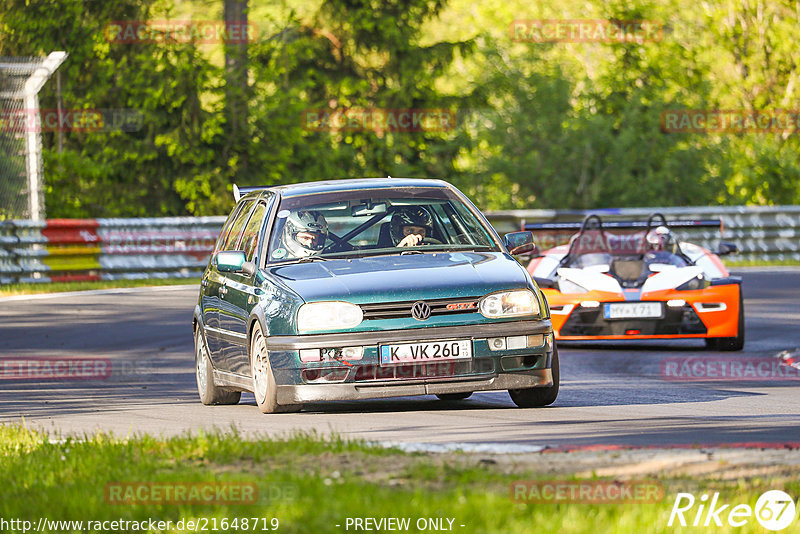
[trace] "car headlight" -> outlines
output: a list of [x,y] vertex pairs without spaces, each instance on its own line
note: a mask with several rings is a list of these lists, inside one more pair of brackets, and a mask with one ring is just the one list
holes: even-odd
[[695,277],[681,285],[677,287],[677,290],[697,290],[706,288],[710,285],[710,281],[706,280],[702,274],[700,274]]
[[340,301],[323,301],[303,304],[297,312],[297,324],[299,332],[354,328],[363,321],[363,313],[360,307],[351,303]]
[[511,317],[533,315],[539,314],[540,311],[538,301],[533,293],[529,290],[525,289],[496,293],[488,295],[481,300],[479,308],[482,315],[489,318]]

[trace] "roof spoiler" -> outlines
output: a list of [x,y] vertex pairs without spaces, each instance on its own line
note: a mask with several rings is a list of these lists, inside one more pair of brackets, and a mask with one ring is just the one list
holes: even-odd
[[268,189],[273,186],[250,186],[240,187],[233,183],[233,194],[235,202],[238,202],[241,197],[251,192],[261,190]]

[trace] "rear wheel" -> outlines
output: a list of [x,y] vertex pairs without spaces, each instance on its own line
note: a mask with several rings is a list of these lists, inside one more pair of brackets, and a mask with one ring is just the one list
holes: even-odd
[[455,401],[467,399],[471,396],[473,392],[463,392],[459,393],[438,394],[436,395],[440,400],[447,401]]
[[230,405],[237,404],[240,400],[241,392],[228,390],[215,386],[213,379],[213,369],[203,337],[202,331],[202,326],[198,325],[196,329],[195,340],[196,375],[198,390],[201,402],[206,405]]
[[706,347],[711,350],[732,351],[738,351],[743,350],[745,338],[744,311],[744,306],[742,294],[740,286],[739,293],[739,310],[737,328],[737,334],[735,337],[717,338],[706,338]]
[[259,409],[265,414],[274,413],[296,412],[302,410],[302,405],[279,405],[277,401],[277,387],[271,367],[266,346],[266,342],[261,329],[260,324],[256,323],[251,338],[250,351],[251,369],[253,380],[253,392]]
[[515,404],[521,408],[542,407],[552,404],[557,398],[559,389],[560,377],[558,353],[557,348],[554,348],[551,367],[552,371],[553,384],[547,387],[543,387],[509,390],[510,397]]

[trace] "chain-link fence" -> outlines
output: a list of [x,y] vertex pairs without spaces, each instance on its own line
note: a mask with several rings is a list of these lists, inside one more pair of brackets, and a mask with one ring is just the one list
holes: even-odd
[[27,57],[0,58],[0,219],[26,219],[39,220],[45,217],[44,208],[42,147],[38,93],[40,89],[67,56],[65,52],[53,52],[47,58]]

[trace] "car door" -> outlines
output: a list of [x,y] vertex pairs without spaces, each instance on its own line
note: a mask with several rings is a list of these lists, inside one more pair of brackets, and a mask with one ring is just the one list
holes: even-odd
[[[208,278],[208,286],[209,300],[214,299],[217,316],[215,326],[206,329],[207,337],[209,341],[210,356],[215,368],[221,370],[230,370],[232,364],[229,360],[228,347],[232,334],[226,326],[228,322],[226,318],[231,314],[230,307],[225,298],[228,291],[227,284],[229,273],[219,272],[213,258]],[[242,201],[242,205],[220,247],[219,251],[235,250],[243,232],[255,202],[254,198]]]
[[218,353],[221,347],[219,339],[219,317],[220,297],[219,292],[224,277],[218,272],[214,259],[217,252],[222,250],[234,222],[241,213],[244,206],[251,203],[243,203],[237,205],[228,218],[216,242],[208,267],[205,271],[201,283],[201,310],[206,339],[209,350],[212,356]]
[[[243,273],[228,273],[224,282],[225,289],[220,317],[220,326],[226,334],[222,340],[222,349],[227,366],[226,370],[245,376],[249,375],[249,356],[247,342],[248,318],[256,301],[254,281],[255,275],[249,276]],[[261,243],[264,225],[272,198],[259,200],[254,207],[235,249],[245,252],[247,261],[258,263],[257,253]]]

